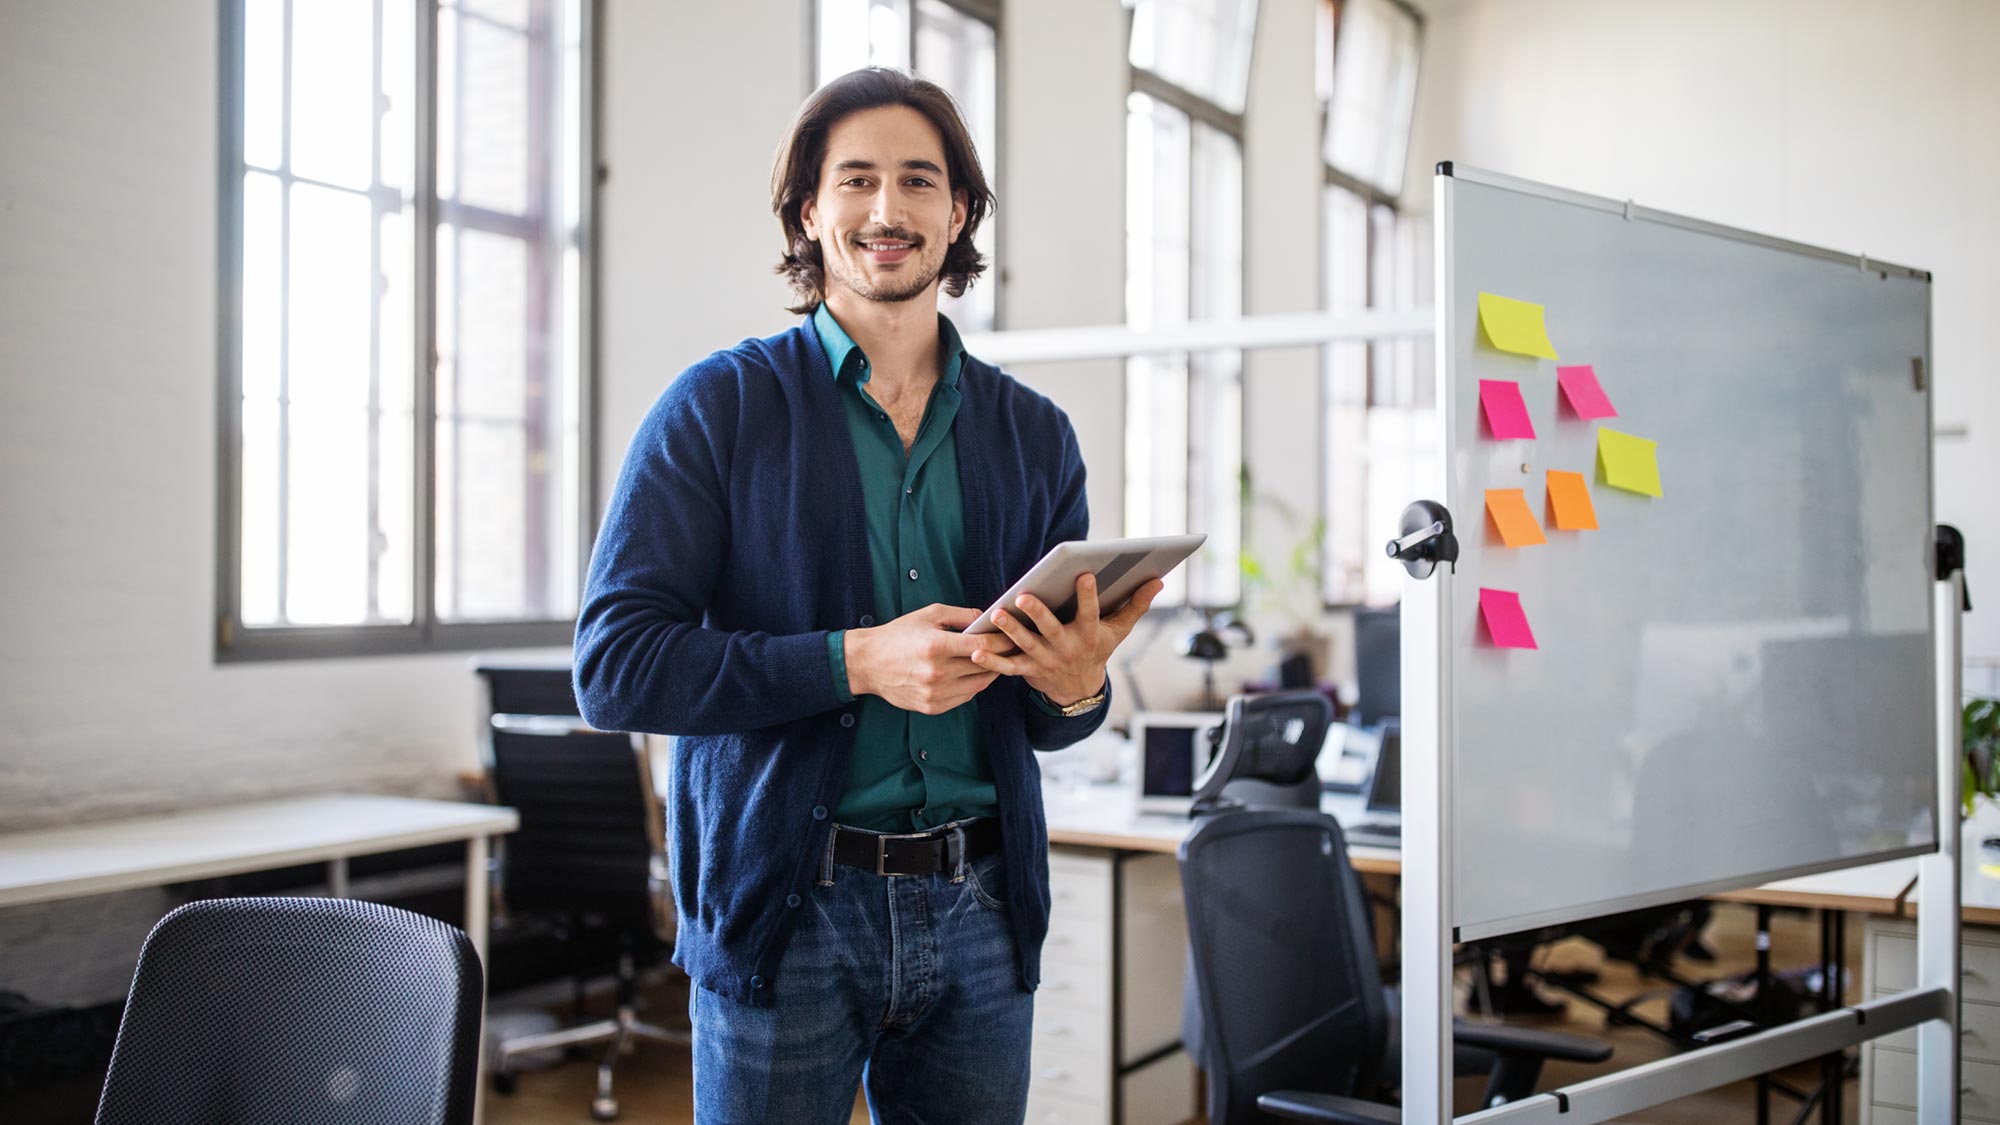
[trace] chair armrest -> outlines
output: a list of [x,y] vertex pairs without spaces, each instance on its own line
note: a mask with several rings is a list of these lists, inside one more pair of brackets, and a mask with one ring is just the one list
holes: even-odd
[[1611,1045],[1595,1038],[1565,1033],[1527,1029],[1518,1027],[1456,1019],[1453,1024],[1454,1043],[1481,1048],[1502,1055],[1522,1055],[1585,1062],[1601,1062],[1610,1058],[1613,1052]]
[[1347,1125],[1400,1125],[1403,1115],[1398,1107],[1358,1099],[1312,1092],[1286,1090],[1261,1094],[1257,1100],[1258,1107],[1268,1113],[1286,1119]]

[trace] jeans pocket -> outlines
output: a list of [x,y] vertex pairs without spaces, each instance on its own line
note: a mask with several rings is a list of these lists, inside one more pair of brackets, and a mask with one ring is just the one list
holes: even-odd
[[1002,853],[996,852],[967,864],[967,885],[975,900],[988,909],[998,912],[1006,912],[1004,881],[1004,859]]

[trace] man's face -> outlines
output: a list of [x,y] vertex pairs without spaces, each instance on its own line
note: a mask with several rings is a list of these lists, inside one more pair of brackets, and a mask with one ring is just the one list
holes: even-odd
[[803,228],[821,245],[829,291],[838,286],[870,301],[901,302],[920,297],[937,282],[947,251],[967,220],[963,193],[951,190],[941,136],[928,119],[914,108],[898,105],[855,112],[839,121],[829,133],[817,194],[802,207]]

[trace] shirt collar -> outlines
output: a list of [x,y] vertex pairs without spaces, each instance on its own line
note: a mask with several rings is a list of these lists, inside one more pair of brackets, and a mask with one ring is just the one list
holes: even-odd
[[[823,348],[828,356],[834,377],[838,380],[846,371],[851,358],[854,364],[856,381],[866,383],[870,376],[865,355],[849,334],[839,324],[823,301],[814,312],[812,320]],[[945,358],[941,379],[946,386],[956,389],[965,358],[965,352],[961,337],[949,318],[940,312],[938,322],[941,350]]]

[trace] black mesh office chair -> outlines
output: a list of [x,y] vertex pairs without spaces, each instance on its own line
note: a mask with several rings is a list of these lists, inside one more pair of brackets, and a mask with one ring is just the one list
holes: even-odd
[[512,1092],[514,1061],[527,1052],[605,1044],[591,1113],[598,1120],[612,1120],[619,1112],[613,1089],[613,1064],[639,1039],[683,1045],[692,1041],[688,1032],[661,1028],[638,1018],[638,961],[672,935],[673,921],[664,855],[662,809],[652,781],[644,740],[637,735],[596,731],[576,717],[493,715],[486,752],[491,797],[519,813],[520,829],[497,843],[496,918],[526,913],[553,918],[564,935],[584,944],[601,937],[611,943],[618,992],[613,1016],[551,1032],[514,1037],[499,1044],[493,1066],[497,1090]]
[[96,1118],[98,1125],[220,1125],[280,1122],[296,1125],[367,1125],[389,1121],[454,1125],[472,1122],[483,984],[479,962],[464,931],[438,920],[378,904],[334,899],[264,897],[202,900],[176,909],[154,927],[141,952]]

